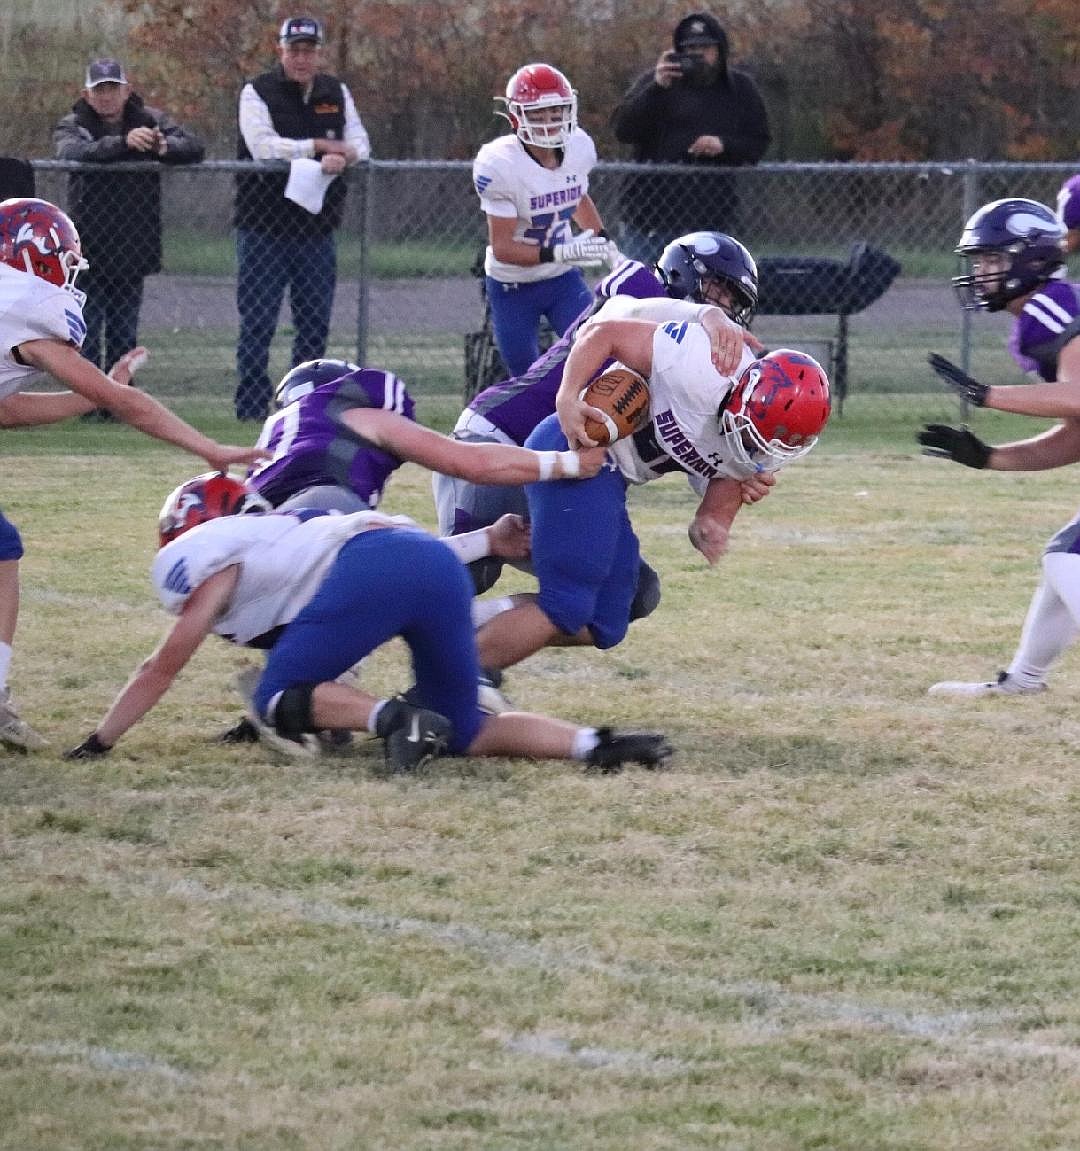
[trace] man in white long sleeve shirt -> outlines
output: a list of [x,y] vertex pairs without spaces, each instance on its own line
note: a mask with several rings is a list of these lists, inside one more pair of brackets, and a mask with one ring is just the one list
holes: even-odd
[[[292,366],[324,356],[336,281],[335,230],[341,222],[347,188],[344,179],[333,179],[316,213],[286,197],[287,172],[248,172],[238,176],[234,222],[237,230],[237,300],[240,322],[237,357],[236,415],[240,420],[264,420],[270,409],[272,387],[268,370],[269,351],[287,285],[293,324]],[[320,22],[310,17],[292,17],[283,22],[278,41],[279,64],[244,85],[239,102],[238,158],[245,160],[317,160],[324,175],[340,177],[346,168],[370,157],[370,144],[350,93],[340,80],[320,70],[324,32]]]

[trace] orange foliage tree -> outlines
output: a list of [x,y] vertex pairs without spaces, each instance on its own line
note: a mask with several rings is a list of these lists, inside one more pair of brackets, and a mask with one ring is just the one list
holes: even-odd
[[[580,93],[581,123],[594,135],[603,157],[622,156],[607,119],[627,86],[670,42],[671,29],[680,17],[700,5],[690,0],[606,0],[585,6],[578,0],[493,0],[447,4],[430,0],[333,0],[284,5],[278,0],[122,0],[133,21],[129,44],[145,94],[202,127],[216,156],[234,153],[236,96],[243,80],[271,64],[279,19],[303,10],[324,19],[329,30],[328,67],[350,85],[378,157],[466,158],[500,129],[491,105],[515,67],[543,59],[565,70]],[[839,159],[1057,158],[1077,155],[1080,114],[1080,24],[1073,0],[794,0],[746,0],[717,9],[733,43],[733,63],[756,74],[770,106],[776,142],[769,158],[818,156]]]

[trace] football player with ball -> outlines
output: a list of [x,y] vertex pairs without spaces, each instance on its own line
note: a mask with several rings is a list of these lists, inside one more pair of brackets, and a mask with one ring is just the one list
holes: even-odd
[[589,420],[602,420],[604,412],[588,403],[582,392],[613,361],[647,381],[650,403],[639,428],[609,446],[607,467],[597,476],[576,485],[530,485],[527,490],[533,541],[533,567],[540,586],[536,596],[515,596],[513,606],[488,620],[477,633],[482,666],[502,670],[549,644],[610,648],[622,641],[628,627],[639,562],[639,545],[627,512],[627,485],[647,483],[673,471],[689,475],[703,502],[690,529],[691,542],[712,564],[725,552],[729,527],[742,503],[745,483],[766,483],[776,471],[810,451],[830,417],[829,381],[819,364],[806,354],[779,349],[752,362],[734,377],[721,375],[713,364],[708,337],[698,323],[599,319],[580,333],[567,360],[553,415],[541,422],[526,442],[537,451],[593,444],[586,427]]

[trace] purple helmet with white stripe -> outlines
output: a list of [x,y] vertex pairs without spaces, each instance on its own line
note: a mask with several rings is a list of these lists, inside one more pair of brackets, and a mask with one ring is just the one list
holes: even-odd
[[969,218],[955,251],[960,258],[963,273],[953,277],[952,281],[963,308],[999,311],[1012,301],[1065,274],[1064,227],[1051,209],[1036,201],[1024,198],[1010,198],[987,203]]
[[284,408],[320,386],[334,381],[349,373],[359,371],[359,366],[351,362],[338,359],[318,359],[304,362],[291,369],[282,379],[275,390],[275,404],[278,409]]

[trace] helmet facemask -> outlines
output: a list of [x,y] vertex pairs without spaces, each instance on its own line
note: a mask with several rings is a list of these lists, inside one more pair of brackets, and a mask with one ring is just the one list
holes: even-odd
[[757,360],[746,368],[733,388],[719,414],[719,426],[726,451],[725,460],[746,478],[755,474],[770,473],[805,455],[814,447],[830,413],[830,396],[827,376],[814,359],[802,353],[781,349]]

